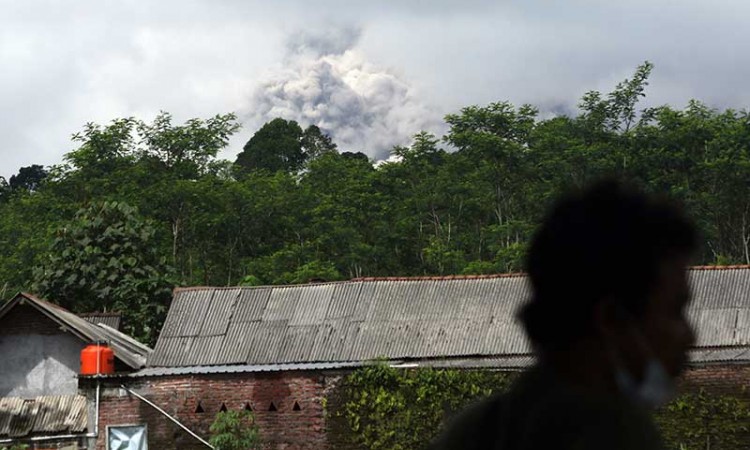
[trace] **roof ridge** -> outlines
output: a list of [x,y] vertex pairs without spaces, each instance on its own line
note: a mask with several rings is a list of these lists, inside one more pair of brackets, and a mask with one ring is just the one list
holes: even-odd
[[739,264],[737,265],[703,265],[693,266],[689,267],[689,270],[737,270],[750,269],[750,265],[746,264]]
[[122,317],[122,313],[120,312],[90,312],[86,313],[77,313],[78,316],[83,318],[88,317]]
[[[428,275],[406,276],[387,276],[357,277],[346,280],[342,280],[312,283],[288,284],[273,285],[273,284],[254,286],[182,286],[173,288],[173,293],[206,290],[258,289],[261,288],[282,288],[306,286],[328,285],[332,284],[354,282],[385,281],[434,281],[457,280],[491,279],[504,278],[516,278],[529,276],[526,272],[511,272],[507,273],[483,274]],[[728,270],[750,270],[750,264],[745,264],[741,265],[703,265],[689,266],[688,270],[694,271]]]
[[368,281],[429,281],[433,280],[437,281],[444,280],[461,280],[484,279],[509,278],[524,277],[528,275],[524,272],[513,272],[509,273],[486,274],[454,275],[440,275],[436,276],[432,275],[412,276],[397,276],[375,277],[360,277],[349,280],[355,282]]
[[19,294],[29,299],[46,305],[61,311],[67,312],[73,314],[71,311],[58,304],[43,299],[33,294],[26,292],[20,292]]
[[295,284],[280,284],[276,285],[270,284],[266,284],[254,286],[244,286],[240,285],[230,286],[178,286],[173,289],[173,295],[178,293],[185,292],[211,290],[227,290],[246,289],[291,288],[305,286],[313,286],[337,284],[345,283],[353,281],[360,281],[357,279],[352,279],[350,280],[341,280],[322,282],[318,282]]

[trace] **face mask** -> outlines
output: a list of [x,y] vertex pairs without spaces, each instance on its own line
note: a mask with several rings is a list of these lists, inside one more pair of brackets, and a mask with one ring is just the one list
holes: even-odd
[[662,406],[669,402],[674,396],[676,389],[674,381],[667,372],[662,364],[656,359],[652,357],[646,364],[644,375],[642,382],[638,383],[632,375],[620,367],[615,374],[617,384],[622,393],[638,403],[651,408],[657,408]]
[[637,347],[640,347],[641,351],[649,357],[645,366],[642,380],[640,384],[633,375],[626,370],[615,352],[610,354],[614,356],[615,378],[616,384],[622,393],[637,403],[650,408],[657,408],[663,406],[673,398],[676,392],[675,382],[663,365],[655,356],[645,337],[638,326],[633,325]]

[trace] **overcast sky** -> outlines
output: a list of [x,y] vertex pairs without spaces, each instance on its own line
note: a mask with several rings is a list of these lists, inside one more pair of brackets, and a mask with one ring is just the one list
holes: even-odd
[[276,116],[317,124],[333,135],[342,150],[364,151],[374,159],[386,158],[391,145],[406,143],[421,128],[441,133],[443,116],[467,105],[503,100],[537,105],[543,112],[573,111],[579,97],[589,89],[608,90],[646,59],[655,64],[646,104],[668,103],[680,107],[695,97],[715,107],[746,108],[750,103],[750,60],[745,48],[750,39],[750,3],[742,0],[628,0],[422,1],[244,0],[74,1],[0,0],[0,137],[0,175],[7,177],[29,164],[57,164],[74,146],[69,137],[87,122],[105,123],[115,118],[131,116],[150,121],[160,110],[171,112],[177,121],[235,111],[245,127],[221,156],[232,159],[262,123]]

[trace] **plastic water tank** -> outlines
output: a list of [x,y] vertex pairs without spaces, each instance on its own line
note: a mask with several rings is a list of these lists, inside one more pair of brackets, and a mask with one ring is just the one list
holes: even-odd
[[100,344],[93,344],[85,347],[81,352],[81,360],[80,375],[86,375],[111,374],[115,372],[114,352],[106,345]]

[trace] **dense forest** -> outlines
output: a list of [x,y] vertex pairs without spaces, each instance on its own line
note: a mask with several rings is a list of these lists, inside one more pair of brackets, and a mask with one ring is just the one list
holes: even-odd
[[694,100],[681,110],[670,106],[639,108],[652,66],[646,62],[609,93],[589,92],[582,97],[576,116],[542,117],[532,105],[515,106],[505,102],[467,107],[445,117],[448,132],[441,137],[417,130],[410,146],[393,148],[391,160],[375,164],[356,149],[338,149],[331,138],[314,125],[303,129],[297,122],[276,118],[253,133],[234,162],[218,159],[217,154],[240,129],[234,114],[177,124],[164,112],[149,123],[133,118],[117,119],[105,125],[88,123],[72,137],[76,146],[59,166],[30,165],[0,184],[0,288],[4,299],[20,290],[31,291],[75,311],[118,310],[125,313],[129,332],[146,341],[154,339],[174,286],[300,283],[312,280],[336,280],[364,276],[491,273],[521,270],[525,244],[547,206],[559,193],[609,174],[633,181],[650,191],[667,193],[685,204],[702,231],[703,243],[696,264],[750,263],[750,114],[746,111],[716,110]]

